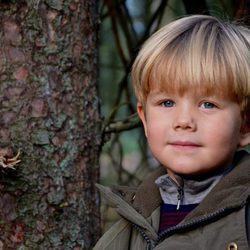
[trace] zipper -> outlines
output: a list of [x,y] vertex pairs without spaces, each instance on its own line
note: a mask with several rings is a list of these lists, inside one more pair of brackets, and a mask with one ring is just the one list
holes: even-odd
[[179,209],[184,197],[184,191],[182,187],[178,186],[178,190],[176,191],[178,191],[177,200],[177,206],[176,210],[180,210]]
[[[202,225],[203,224],[213,220],[223,215],[229,214],[229,213],[234,211],[235,210],[239,207],[231,207],[227,208],[224,208],[210,214],[199,219],[193,220],[189,222],[182,224],[177,225],[170,228],[169,228],[161,233],[159,235],[156,241],[153,240],[146,234],[144,229],[143,229],[139,226],[133,223],[132,224],[132,225],[141,235],[146,242],[147,244],[147,250],[151,250],[157,246],[158,244],[171,235],[177,232],[181,232],[182,231],[193,227]],[[240,207],[242,206],[244,206],[244,204],[243,203]]]
[[177,186],[177,205],[176,210],[180,210],[179,209],[184,197],[183,181],[182,179],[181,182],[182,183],[179,183],[175,181],[170,177],[169,178],[169,179],[176,188]]
[[155,246],[155,241],[151,240],[149,236],[145,233],[145,230],[141,228],[141,227],[136,224],[132,223],[132,226],[139,232],[142,237],[146,242],[147,246],[146,250],[152,250]]

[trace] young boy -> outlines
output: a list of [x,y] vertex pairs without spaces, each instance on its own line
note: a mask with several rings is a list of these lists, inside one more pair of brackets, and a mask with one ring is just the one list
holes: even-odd
[[250,212],[249,204],[250,194],[250,155],[239,148],[250,144],[249,108],[250,86],[250,31],[244,27],[220,21],[215,17],[196,15],[177,20],[162,28],[145,43],[134,63],[132,71],[132,78],[136,95],[138,99],[137,109],[144,126],[146,136],[151,150],[156,159],[162,164],[163,168],[158,169],[137,188],[126,187],[108,188],[98,185],[101,191],[113,205],[122,218],[100,239],[94,249],[110,249],[117,250],[134,249],[177,250],[210,249],[249,250]]

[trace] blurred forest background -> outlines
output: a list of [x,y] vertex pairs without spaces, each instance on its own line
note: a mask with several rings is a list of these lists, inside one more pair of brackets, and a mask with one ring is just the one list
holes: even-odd
[[[141,125],[136,114],[136,102],[130,82],[130,70],[134,59],[141,45],[149,35],[153,33],[162,26],[182,16],[193,14],[205,14],[217,16],[223,19],[230,20],[235,20],[249,25],[250,4],[250,0],[135,0],[105,0],[100,3],[100,16],[101,20],[100,31],[100,41],[99,54],[100,66],[99,89],[101,100],[101,109],[104,120],[104,129],[103,134],[105,143],[102,149],[100,160],[101,183],[105,185],[111,185],[115,184],[124,185],[138,185],[148,172],[155,168],[158,164],[153,158],[148,149]],[[117,216],[109,206],[108,207],[103,200],[101,208],[102,214],[102,227],[104,232],[117,220]]]

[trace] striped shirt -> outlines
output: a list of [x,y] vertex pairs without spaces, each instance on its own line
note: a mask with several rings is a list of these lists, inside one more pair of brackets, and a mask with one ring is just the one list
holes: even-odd
[[177,205],[165,204],[162,202],[160,210],[160,219],[159,232],[157,233],[160,233],[171,227],[172,227],[178,224],[185,218],[187,214],[191,212],[198,204],[180,205],[179,209],[177,211],[176,206]]

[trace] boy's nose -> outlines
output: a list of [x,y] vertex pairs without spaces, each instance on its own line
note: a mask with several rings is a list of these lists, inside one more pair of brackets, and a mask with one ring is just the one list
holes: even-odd
[[194,116],[191,111],[187,111],[183,110],[185,111],[180,112],[177,114],[173,123],[173,128],[176,130],[184,130],[195,131],[197,129],[197,125],[195,121]]

